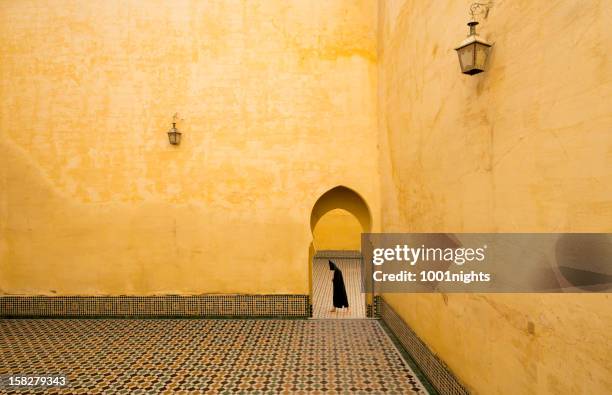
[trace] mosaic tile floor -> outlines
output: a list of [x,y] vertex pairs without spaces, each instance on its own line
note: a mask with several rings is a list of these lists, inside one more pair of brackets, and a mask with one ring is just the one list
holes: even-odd
[[[324,257],[326,258],[315,258],[313,261],[313,318],[366,318],[365,296],[361,291],[361,259],[356,259],[343,257],[333,258]],[[348,298],[350,309],[337,309],[336,312],[329,312],[333,305],[333,288],[332,284],[333,272],[329,270],[328,260],[332,259],[342,271]]]
[[[0,377],[9,374],[67,374],[69,387],[46,388],[47,393],[93,394],[106,393],[132,394],[169,393],[380,393],[427,394],[426,390],[376,320],[265,320],[127,319],[24,319],[0,320]],[[43,393],[42,389],[18,389],[5,387],[0,388],[3,393]]]

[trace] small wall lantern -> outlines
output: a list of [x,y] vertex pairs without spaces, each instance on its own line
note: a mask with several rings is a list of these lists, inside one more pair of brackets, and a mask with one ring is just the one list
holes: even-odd
[[[488,14],[490,4],[473,3],[470,8],[470,13],[473,19],[467,24],[469,27],[469,34],[467,38],[463,40],[455,50],[457,51],[462,73],[472,75],[485,71],[485,66],[492,44],[488,42],[476,33],[476,27],[479,23],[474,19],[477,12],[480,11],[485,13],[485,18]],[[485,11],[480,10],[486,7]]]
[[168,132],[168,136],[170,144],[175,145],[179,145],[181,140],[181,134],[176,127],[176,122],[172,122],[172,127]]
[[178,113],[175,113],[173,117],[172,127],[168,132],[168,136],[170,144],[175,145],[179,145],[181,140],[181,134],[176,127],[176,125],[178,117]]

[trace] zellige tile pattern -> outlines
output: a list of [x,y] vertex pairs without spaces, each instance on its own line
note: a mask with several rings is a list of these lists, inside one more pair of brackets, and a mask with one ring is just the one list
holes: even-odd
[[[422,384],[401,356],[376,320],[277,320],[127,319],[0,319],[0,374],[67,374],[70,387],[46,389],[47,393],[126,393],[256,393],[356,393],[427,394]],[[43,389],[5,389],[9,393],[43,393]]]
[[190,296],[176,295],[161,295],[159,296],[0,296],[0,317],[164,317],[306,317],[310,316],[309,295],[194,295]]

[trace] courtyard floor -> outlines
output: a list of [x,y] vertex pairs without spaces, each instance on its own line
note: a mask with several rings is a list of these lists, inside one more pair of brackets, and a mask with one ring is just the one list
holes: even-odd
[[0,393],[25,393],[38,392],[76,394],[117,393],[130,394],[143,393],[242,393],[246,392],[263,393],[338,393],[355,392],[360,393],[427,394],[425,387],[405,361],[377,320],[277,320],[133,319],[0,319],[0,375],[5,383],[7,374],[32,375],[64,374],[69,379],[66,387],[23,389],[0,387]]

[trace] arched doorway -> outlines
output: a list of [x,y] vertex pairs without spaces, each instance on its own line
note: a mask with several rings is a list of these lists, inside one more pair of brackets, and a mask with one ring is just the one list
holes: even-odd
[[[361,288],[362,277],[360,244],[361,233],[371,231],[371,215],[365,200],[355,191],[344,186],[337,186],[327,191],[318,198],[311,211],[310,222],[312,237],[309,256],[309,261],[311,277],[311,294],[313,309],[312,318],[366,318],[366,300]],[[329,312],[332,306],[332,273],[329,269],[328,260],[332,260],[342,270],[350,307],[349,311],[341,310],[334,313]]]

